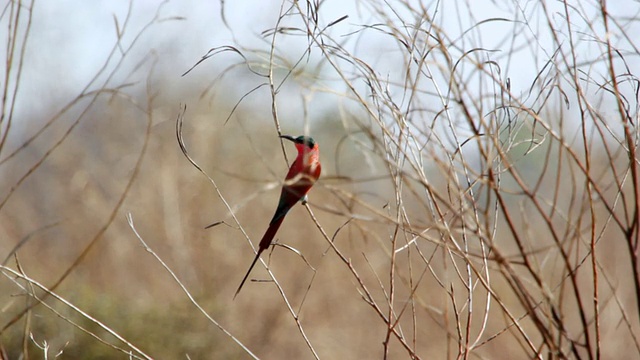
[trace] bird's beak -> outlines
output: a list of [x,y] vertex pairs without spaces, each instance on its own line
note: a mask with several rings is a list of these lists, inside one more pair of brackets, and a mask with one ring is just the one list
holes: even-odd
[[295,142],[296,139],[292,136],[288,135],[281,135],[278,137],[282,138],[287,139],[291,141]]

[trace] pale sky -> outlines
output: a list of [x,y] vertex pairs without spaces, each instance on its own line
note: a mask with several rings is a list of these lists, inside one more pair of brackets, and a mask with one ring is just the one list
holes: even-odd
[[[28,112],[41,110],[69,101],[69,96],[75,96],[103,64],[116,36],[115,17],[122,28],[129,5],[128,1],[96,1],[60,0],[56,1],[36,1],[32,28],[21,85],[20,110]],[[206,64],[191,76],[180,78],[180,74],[191,66],[211,47],[227,45],[239,47],[268,49],[270,38],[260,37],[261,32],[274,26],[282,3],[275,1],[226,1],[225,13],[233,34],[221,22],[219,1],[169,1],[160,10],[161,18],[181,17],[185,20],[164,22],[151,27],[140,40],[134,53],[139,59],[152,50],[158,54],[158,70],[178,87],[212,79],[211,64]],[[541,12],[538,2],[445,1],[436,9],[433,2],[425,2],[426,9],[452,36],[471,26],[471,17],[476,24],[484,19],[497,18],[522,19],[522,13]],[[492,60],[497,58],[506,73],[501,76],[511,78],[512,90],[526,92],[545,58],[536,59],[524,50],[512,58],[510,64],[500,62],[507,54],[494,46],[513,32],[513,22],[489,22],[479,26],[479,36],[468,35],[466,42],[457,44],[467,48],[481,47],[498,51],[491,52]],[[361,25],[374,25],[381,21],[368,2],[328,0],[322,3],[320,21],[325,24],[344,15],[350,18],[331,28],[334,38],[340,39],[359,29]],[[370,35],[357,43],[353,41],[350,46],[358,46],[359,55],[372,61],[380,75],[392,77],[400,70],[392,55],[381,53],[379,49],[397,49],[397,44],[384,43],[384,38]],[[134,1],[129,24],[122,43],[129,45],[134,35],[153,17],[160,1]],[[637,2],[611,1],[609,5],[609,12],[624,11],[631,16],[638,13],[640,7]],[[291,47],[294,59],[300,55],[308,39],[281,39],[281,49]],[[547,2],[548,10],[559,24],[563,22],[561,3]],[[544,33],[538,37],[539,45],[549,54],[553,53],[554,45]],[[230,54],[217,58],[218,64],[240,60]],[[585,40],[584,52],[577,55],[585,56],[589,47],[597,48],[599,44]],[[522,33],[537,31],[538,24],[534,23]],[[124,68],[135,68],[135,55]],[[640,26],[636,29],[626,29],[629,34],[640,34]],[[390,2],[397,5],[400,16],[404,16],[399,2]],[[514,4],[519,4],[519,14],[513,14]],[[577,32],[580,28],[580,19],[574,19]],[[6,26],[0,32],[6,39]],[[468,10],[467,3],[474,8]]]

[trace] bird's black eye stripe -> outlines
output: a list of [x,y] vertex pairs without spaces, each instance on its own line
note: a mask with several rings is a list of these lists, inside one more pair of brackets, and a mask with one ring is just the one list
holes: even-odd
[[316,144],[313,138],[305,136],[299,136],[299,137],[295,139],[295,142],[300,144],[304,144],[308,146],[310,149],[314,148],[315,144]]

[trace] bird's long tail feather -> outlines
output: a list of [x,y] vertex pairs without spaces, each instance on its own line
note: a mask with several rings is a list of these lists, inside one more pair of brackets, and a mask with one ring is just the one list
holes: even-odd
[[280,226],[284,219],[284,215],[270,224],[262,238],[259,244],[259,248],[256,255],[249,268],[246,274],[240,284],[234,296],[234,300],[239,293],[255,265],[260,257],[261,253],[269,247],[272,242],[275,235]]
[[259,249],[256,255],[247,272],[234,295],[234,300],[242,288],[248,277],[252,269],[258,260],[263,249]]

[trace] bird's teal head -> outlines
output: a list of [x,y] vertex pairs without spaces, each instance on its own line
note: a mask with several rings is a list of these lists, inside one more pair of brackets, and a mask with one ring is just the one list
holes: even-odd
[[288,135],[282,135],[279,137],[287,139],[297,144],[303,144],[310,148],[311,149],[315,148],[317,144],[316,143],[314,139],[312,137],[306,136],[300,135],[302,136],[295,137]]

